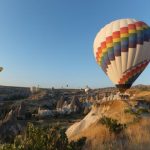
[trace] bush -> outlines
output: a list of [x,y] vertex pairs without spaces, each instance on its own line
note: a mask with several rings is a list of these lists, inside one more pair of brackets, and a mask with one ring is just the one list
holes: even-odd
[[27,126],[26,132],[22,135],[17,136],[15,139],[13,144],[5,144],[0,146],[0,150],[81,150],[85,142],[85,138],[83,138],[75,142],[73,142],[69,143],[64,129],[60,129],[60,127],[58,126],[45,128],[41,128],[37,127],[30,123]]
[[144,108],[139,108],[137,111],[138,114],[147,113],[149,113],[148,109]]
[[125,109],[124,112],[127,113],[133,114],[137,116],[142,114],[145,113],[149,113],[148,109],[144,108],[139,108],[139,109],[132,111],[134,110],[129,109]]
[[126,109],[125,108],[124,113],[128,113],[138,116],[136,115],[140,115],[137,113],[137,111],[130,109]]
[[84,137],[82,138],[77,141],[71,141],[69,145],[68,146],[68,150],[81,150],[83,146],[85,143],[86,138]]
[[109,118],[104,116],[104,117],[101,118],[100,121],[104,126],[105,124],[107,128],[109,128],[110,133],[113,133],[118,134],[125,129],[123,128],[126,128],[126,124],[124,124],[118,123],[118,121],[114,119]]

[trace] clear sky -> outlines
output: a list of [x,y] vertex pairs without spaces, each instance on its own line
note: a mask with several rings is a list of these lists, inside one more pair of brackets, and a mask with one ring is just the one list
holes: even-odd
[[[51,87],[53,86],[58,87],[65,86],[67,83],[70,87],[79,88],[88,85],[91,87],[101,87],[112,86],[112,83],[96,63],[93,54],[93,42],[96,35],[100,28],[111,21],[122,18],[134,18],[138,20],[142,20],[150,25],[150,1],[148,0],[93,0],[0,0],[0,65],[4,67],[4,71],[0,75],[0,85],[23,86],[39,85],[42,87]],[[150,84],[150,67],[149,65],[142,75],[136,80],[135,84]]]

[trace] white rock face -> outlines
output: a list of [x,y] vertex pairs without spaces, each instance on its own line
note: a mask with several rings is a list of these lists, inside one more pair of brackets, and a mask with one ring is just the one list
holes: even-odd
[[94,123],[96,123],[102,116],[102,112],[106,110],[101,109],[103,110],[99,109],[95,109],[94,106],[93,107],[90,112],[86,115],[84,119],[79,122],[76,123],[69,127],[67,131],[66,132],[67,136],[70,137],[74,136],[75,135],[80,131],[80,132],[86,129],[91,125]]
[[[66,133],[69,139],[71,139],[75,136],[82,132],[83,132],[89,128],[91,126],[95,124],[99,123],[100,119],[104,116],[105,116],[116,119],[117,118],[119,117],[119,119],[121,118],[124,112],[124,109],[129,108],[128,104],[123,100],[114,100],[110,101],[106,101],[97,103],[94,105],[93,105],[91,110],[84,118],[84,119],[79,122],[76,123],[69,127]],[[122,119],[121,121],[123,121]]]
[[40,109],[40,106],[38,110],[38,115],[41,116],[53,116],[53,112],[50,110],[44,109]]

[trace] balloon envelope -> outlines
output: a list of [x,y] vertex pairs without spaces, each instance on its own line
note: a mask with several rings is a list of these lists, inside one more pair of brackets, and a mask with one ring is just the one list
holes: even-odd
[[3,69],[3,67],[0,67],[0,73]]
[[133,83],[143,71],[148,64],[150,60],[150,27],[145,23],[141,21],[138,21],[134,19],[121,19],[112,22],[103,27],[98,33],[94,41],[94,54],[96,61],[113,83],[121,90],[119,91],[124,91],[129,88],[130,88]]

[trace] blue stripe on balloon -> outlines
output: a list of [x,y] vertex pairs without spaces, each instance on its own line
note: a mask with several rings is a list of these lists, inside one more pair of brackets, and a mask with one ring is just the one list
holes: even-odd
[[109,60],[115,60],[114,51],[115,50],[111,47],[112,48],[108,48],[108,54]]
[[123,47],[124,48],[128,48],[128,41],[121,41],[121,49]]
[[131,34],[129,34],[129,48],[135,48],[136,46],[137,38],[137,34],[135,33]]
[[149,41],[149,36],[147,31],[149,30],[145,29],[144,28],[143,34],[144,32],[144,41]]
[[150,26],[147,30],[147,33],[150,41]]
[[117,56],[121,56],[121,46],[120,42],[116,42],[118,43],[114,43],[114,55]]
[[129,43],[128,37],[124,37],[126,38],[122,38],[121,41],[121,51],[123,52],[127,52],[128,51]]
[[107,53],[105,53],[102,57],[102,61],[104,61],[106,65],[106,68],[109,68],[107,67],[110,63]]
[[130,35],[129,38],[129,43],[132,42],[136,42],[137,36],[135,33],[134,35]]
[[106,65],[104,61],[102,59],[101,66],[102,68],[105,73],[106,73]]
[[141,30],[137,32],[137,44],[143,44],[144,36],[144,32]]

